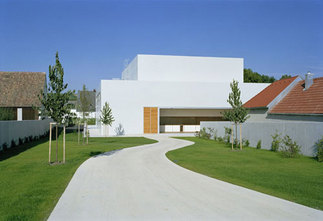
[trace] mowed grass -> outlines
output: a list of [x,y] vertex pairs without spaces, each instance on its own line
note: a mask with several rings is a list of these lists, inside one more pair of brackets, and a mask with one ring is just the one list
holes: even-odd
[[323,210],[323,164],[310,157],[301,156],[297,158],[283,158],[281,154],[266,150],[251,148],[245,148],[241,151],[232,151],[230,145],[210,140],[206,140],[198,138],[180,138],[195,142],[194,145],[171,151],[166,154],[169,159],[181,166],[193,171],[234,184],[275,196],[314,208]]
[[[108,138],[90,138],[89,145],[78,145],[77,140],[77,134],[67,134],[66,141],[66,163],[58,165],[48,165],[48,139],[44,139],[36,142],[19,147],[14,151],[3,153],[0,154],[0,220],[46,220],[50,214],[69,182],[76,170],[85,160],[94,155],[105,152],[123,148],[152,143],[156,141],[140,137]],[[59,160],[62,160],[62,135],[59,138]],[[53,143],[52,160],[55,159],[55,140]],[[18,150],[27,149],[19,154]]]

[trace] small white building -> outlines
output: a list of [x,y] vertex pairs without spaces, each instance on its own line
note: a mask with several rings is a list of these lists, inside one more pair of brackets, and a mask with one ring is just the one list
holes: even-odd
[[[230,83],[234,79],[239,81],[239,86],[241,90],[241,97],[243,102],[247,101],[270,84],[252,83],[243,83],[243,58],[198,57],[186,56],[144,55],[137,55],[129,65],[123,70],[121,80],[101,80],[100,87],[97,93],[97,117],[100,117],[100,111],[106,102],[110,103],[115,121],[109,129],[109,135],[118,135],[118,128],[121,124],[125,134],[161,133],[166,132],[192,132],[199,131],[200,121],[223,121],[222,112],[231,107],[227,102],[230,91]],[[100,124],[97,120],[99,128],[101,128]]]

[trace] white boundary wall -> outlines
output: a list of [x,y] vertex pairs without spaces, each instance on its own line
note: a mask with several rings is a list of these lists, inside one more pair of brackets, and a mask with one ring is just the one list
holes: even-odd
[[[301,146],[301,153],[308,156],[312,156],[316,155],[315,144],[318,140],[322,138],[323,134],[323,122],[317,122],[287,121],[275,121],[271,122],[265,121],[267,122],[246,122],[242,124],[242,138],[249,140],[251,147],[256,147],[258,141],[261,140],[261,149],[271,149],[272,136],[277,131],[282,134],[282,137],[286,135],[290,136],[292,140],[297,142],[297,144]],[[204,121],[200,124],[202,128],[214,128],[217,132],[217,136],[224,137],[224,127],[231,127],[232,123],[228,122],[208,122]],[[238,138],[239,136],[239,126],[238,128]],[[234,130],[235,133],[235,127]]]
[[49,129],[49,123],[53,120],[51,119],[47,119],[43,120],[35,120],[13,121],[0,121],[0,151],[1,149],[3,144],[6,142],[9,148],[11,144],[12,139],[13,140],[18,144],[19,138],[24,138],[30,136],[38,136],[42,135],[48,131]]

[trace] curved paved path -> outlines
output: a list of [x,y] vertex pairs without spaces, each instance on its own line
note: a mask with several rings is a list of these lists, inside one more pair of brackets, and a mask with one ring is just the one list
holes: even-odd
[[244,188],[223,182],[185,169],[173,163],[166,158],[165,153],[170,150],[180,148],[192,144],[192,142],[169,138],[165,136],[149,136],[149,138],[156,139],[159,143],[129,148],[91,158],[83,163],[76,172],[48,220],[295,220],[323,220],[323,212]]

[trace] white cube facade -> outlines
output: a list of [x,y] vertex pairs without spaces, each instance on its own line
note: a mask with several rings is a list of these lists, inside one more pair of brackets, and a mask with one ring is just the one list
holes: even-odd
[[115,121],[110,128],[110,135],[116,135],[115,129],[120,123],[124,129],[125,134],[144,134],[144,107],[158,107],[158,133],[171,130],[176,130],[176,132],[192,132],[198,128],[199,120],[208,118],[213,119],[220,116],[222,112],[230,107],[227,101],[230,90],[230,83],[234,79],[239,81],[242,101],[245,102],[265,88],[269,84],[243,83],[243,58],[224,58],[202,57],[145,55],[138,55],[128,66],[122,73],[122,80],[101,80],[100,89],[97,95],[97,113],[102,108],[105,102],[109,103],[113,113]]

